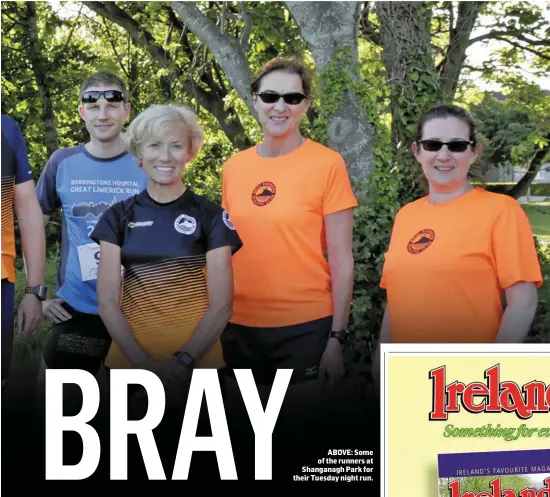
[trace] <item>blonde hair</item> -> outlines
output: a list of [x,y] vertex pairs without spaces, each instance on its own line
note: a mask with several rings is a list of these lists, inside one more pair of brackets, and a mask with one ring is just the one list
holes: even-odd
[[189,150],[189,160],[194,159],[198,154],[204,141],[204,134],[201,127],[198,123],[196,114],[190,109],[184,106],[178,105],[152,105],[144,111],[139,114],[131,123],[123,137],[128,152],[137,157],[140,145],[153,138],[162,136],[168,127],[175,123],[181,123],[185,126]]

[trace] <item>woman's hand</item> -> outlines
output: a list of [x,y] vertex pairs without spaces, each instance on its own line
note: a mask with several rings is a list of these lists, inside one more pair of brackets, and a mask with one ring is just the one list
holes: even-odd
[[321,382],[323,386],[328,386],[328,388],[333,388],[343,377],[345,372],[343,364],[343,360],[342,347],[339,341],[335,338],[330,338],[328,342],[320,362],[319,373],[318,378]]
[[173,360],[164,361],[152,360],[138,366],[139,368],[148,370],[156,375],[161,381],[164,387],[167,405],[172,405],[181,406],[186,402],[192,370],[181,365]]

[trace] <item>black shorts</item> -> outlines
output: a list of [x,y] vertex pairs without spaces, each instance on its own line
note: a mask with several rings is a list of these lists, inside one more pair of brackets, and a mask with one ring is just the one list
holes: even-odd
[[253,373],[257,384],[269,384],[273,382],[277,369],[294,369],[291,383],[298,383],[317,378],[319,364],[326,347],[332,325],[332,316],[323,318],[304,323],[289,326],[268,328],[258,327],[250,327],[229,323],[221,336],[221,341],[227,374],[234,376],[233,369],[251,369]]
[[100,316],[95,314],[82,313],[74,309],[67,303],[62,303],[63,307],[73,316],[70,320],[55,324],[51,329],[44,348],[43,355],[46,366],[51,369],[83,369],[95,375],[107,356],[112,340]]
[[14,331],[14,312],[15,290],[15,285],[6,279],[2,279],[1,284],[1,337],[2,387],[8,378],[11,363],[13,347]]

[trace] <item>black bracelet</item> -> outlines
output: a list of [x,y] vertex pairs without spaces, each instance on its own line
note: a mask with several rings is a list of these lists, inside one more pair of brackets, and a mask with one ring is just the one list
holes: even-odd
[[195,360],[188,352],[184,351],[178,351],[174,353],[173,357],[178,363],[179,364],[185,367],[191,368],[191,369],[195,367]]

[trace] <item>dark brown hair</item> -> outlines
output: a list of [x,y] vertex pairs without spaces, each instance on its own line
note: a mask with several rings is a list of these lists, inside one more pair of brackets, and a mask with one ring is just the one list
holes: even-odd
[[420,118],[417,129],[415,140],[418,144],[422,138],[423,126],[429,121],[433,119],[440,118],[454,117],[465,123],[469,129],[469,140],[473,142],[473,148],[476,144],[476,125],[473,119],[468,112],[459,106],[444,104],[432,108],[424,113]]
[[79,92],[79,100],[85,91],[89,88],[93,86],[115,86],[119,88],[122,92],[124,97],[124,101],[128,103],[128,92],[125,83],[116,74],[104,71],[94,73],[90,76],[81,84]]
[[[422,140],[423,127],[429,120],[440,118],[454,117],[465,123],[468,127],[469,131],[469,140],[472,141],[472,149],[476,146],[477,142],[476,133],[477,130],[475,122],[469,113],[464,109],[456,105],[447,104],[443,104],[434,107],[422,114],[419,120],[416,133],[415,140],[418,146],[422,146],[418,143]],[[468,173],[468,179],[482,185],[485,183],[485,178],[473,163]],[[421,178],[421,183],[426,193],[428,192],[428,181],[422,173]]]
[[304,94],[310,99],[312,95],[313,77],[311,72],[303,62],[301,58],[295,56],[290,58],[273,58],[261,67],[256,74],[251,84],[251,89],[252,93],[257,93],[259,89],[262,78],[274,71],[285,71],[292,74],[297,74],[301,78]]

